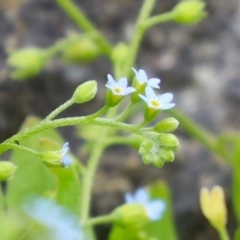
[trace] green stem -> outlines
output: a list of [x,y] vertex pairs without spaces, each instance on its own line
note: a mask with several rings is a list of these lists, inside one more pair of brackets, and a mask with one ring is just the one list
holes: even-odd
[[223,240],[229,240],[230,239],[227,231],[226,228],[221,228],[223,229],[217,229],[220,236],[220,239]]
[[57,116],[59,114],[69,107],[73,105],[74,103],[72,99],[69,100],[60,106],[48,115],[44,120],[51,120]]
[[155,25],[165,22],[168,22],[172,20],[174,16],[174,14],[171,10],[171,12],[167,12],[167,13],[160,14],[156,16],[149,18],[144,24],[145,29],[148,29],[154,26]]
[[217,138],[209,132],[208,132],[203,128],[195,123],[189,118],[177,109],[175,108],[176,109],[172,109],[168,110],[169,114],[174,117],[179,121],[181,127],[185,129],[186,133],[187,132],[201,143],[207,148],[211,151],[228,160],[232,159],[232,155],[224,148],[219,148],[217,145]]
[[112,215],[103,215],[105,216],[101,216],[93,218],[92,218],[86,221],[83,225],[84,227],[88,226],[92,226],[101,224],[108,223],[112,222],[114,218],[113,217]]
[[83,12],[80,7],[75,4],[70,0],[56,0],[56,1],[61,7],[77,25],[86,32],[89,33],[95,33],[96,39],[106,55],[109,57],[111,56],[111,49],[112,49],[111,45],[101,33],[97,31],[97,30],[94,25],[90,22]]
[[1,225],[3,220],[4,222],[5,208],[5,197],[2,189],[0,185],[0,223]]
[[128,76],[130,73],[131,68],[134,64],[137,54],[139,47],[145,31],[146,29],[144,26],[144,22],[148,19],[149,15],[150,15],[153,8],[156,0],[145,0],[142,7],[138,18],[136,24],[135,30],[133,34],[133,37],[130,44],[129,48],[129,52],[128,56],[126,60],[124,71],[124,75]]
[[[81,205],[81,221],[85,222],[89,217],[90,207],[91,199],[91,195],[94,177],[98,164],[100,158],[104,150],[104,146],[101,144],[99,140],[98,140],[93,147],[90,158],[89,157],[88,164],[86,170],[86,174],[84,175],[83,182]],[[101,139],[104,134],[105,133],[101,133]]]
[[128,104],[128,105],[120,115],[113,119],[115,121],[117,121],[122,122],[125,118],[126,120],[127,115],[129,114],[132,109],[132,108],[134,105],[134,103],[132,102]]
[[111,119],[107,119],[99,118],[91,119],[92,115],[85,117],[74,117],[68,118],[58,119],[51,121],[43,121],[38,124],[35,125],[22,131],[8,139],[1,144],[0,145],[0,154],[8,150],[9,149],[11,149],[9,145],[15,143],[15,141],[21,141],[29,137],[34,134],[41,132],[45,130],[61,127],[70,126],[81,124],[85,124],[102,126],[106,126],[135,133],[139,133],[139,129],[132,125],[119,122],[116,122]]

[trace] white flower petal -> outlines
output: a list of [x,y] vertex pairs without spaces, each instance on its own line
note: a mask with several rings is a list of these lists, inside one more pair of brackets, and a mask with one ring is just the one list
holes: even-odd
[[157,96],[153,90],[152,88],[147,86],[145,90],[146,98],[149,100],[158,98],[157,97]]
[[108,87],[110,88],[116,85],[116,83],[113,78],[110,74],[107,75],[108,81],[106,85],[110,86]]
[[117,85],[121,87],[122,88],[126,88],[127,86],[127,78],[120,78],[117,83]]
[[126,87],[128,88],[124,89],[124,91],[123,95],[127,95],[137,90],[133,87]]
[[160,83],[160,79],[156,78],[152,78],[148,80],[148,86],[154,88],[158,88],[159,89],[160,88],[158,84]]
[[62,154],[62,156],[66,155],[67,151],[68,153],[69,147],[69,143],[67,142],[63,145],[62,150],[61,156]]
[[169,93],[165,93],[161,95],[160,95],[158,99],[159,99],[159,101],[163,104],[171,102],[171,101],[173,98],[173,94]]
[[161,108],[161,109],[166,110],[174,107],[176,105],[174,103],[171,103],[167,104],[163,104]]
[[144,100],[147,104],[149,103],[148,99],[143,95],[142,94],[138,94],[138,96]]

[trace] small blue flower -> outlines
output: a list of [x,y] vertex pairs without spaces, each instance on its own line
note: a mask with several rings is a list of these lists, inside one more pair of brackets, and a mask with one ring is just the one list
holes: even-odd
[[160,87],[159,88],[160,79],[156,78],[152,78],[148,79],[148,78],[145,71],[142,69],[141,68],[138,72],[136,69],[132,68],[132,69],[135,73],[135,76],[139,84],[144,84],[146,83],[148,87],[157,88],[159,89]]
[[25,212],[32,218],[40,223],[44,226],[49,230],[49,235],[50,235],[48,239],[57,240],[84,240],[84,233],[79,224],[79,220],[72,215],[64,208],[53,201],[49,199],[42,198],[38,198],[33,201],[25,205],[24,208]]
[[63,146],[61,151],[61,155],[62,159],[61,162],[63,167],[67,167],[71,165],[72,163],[72,159],[69,154],[67,154],[69,150],[69,144],[67,141]]
[[152,200],[150,199],[149,194],[144,188],[139,188],[135,193],[135,194],[126,193],[125,196],[125,202],[129,204],[134,203],[143,204],[146,210],[148,216],[150,220],[155,221],[159,220],[161,218],[165,208],[165,204],[163,200],[158,199]]
[[136,91],[136,89],[132,87],[127,87],[127,79],[125,78],[121,78],[116,82],[110,74],[107,75],[108,80],[107,84],[105,86],[110,89],[113,93],[115,95],[120,96],[124,96],[129,94],[135,91]]
[[139,94],[139,97],[143,99],[147,104],[149,108],[165,110],[169,109],[175,106],[175,104],[174,103],[170,103],[173,98],[173,94],[169,93],[165,93],[161,95],[156,95],[152,89],[153,88],[147,87],[146,86],[145,93],[146,96]]

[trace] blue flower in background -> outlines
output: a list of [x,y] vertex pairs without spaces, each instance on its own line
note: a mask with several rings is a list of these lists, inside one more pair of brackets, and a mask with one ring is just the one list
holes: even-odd
[[85,240],[83,231],[79,224],[79,220],[70,214],[68,211],[51,200],[42,198],[38,198],[29,204],[24,207],[25,212],[32,218],[40,223],[46,227],[49,231],[50,237],[52,237],[48,239],[55,240]]
[[133,68],[131,69],[135,72],[135,76],[137,80],[139,83],[140,84],[144,84],[146,83],[148,87],[157,88],[159,89],[160,87],[159,88],[160,79],[156,78],[152,78],[148,79],[148,78],[145,71],[142,69],[141,69],[138,71]]
[[161,218],[165,208],[165,203],[163,200],[157,199],[151,200],[148,191],[143,188],[139,188],[135,193],[135,194],[126,193],[125,196],[125,202],[129,204],[134,203],[143,204],[146,210],[148,216],[150,220],[155,221],[159,220]]

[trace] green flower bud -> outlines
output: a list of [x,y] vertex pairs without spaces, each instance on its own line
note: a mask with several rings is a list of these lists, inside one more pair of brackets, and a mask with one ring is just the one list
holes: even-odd
[[174,160],[174,152],[172,150],[161,148],[161,158],[164,159],[165,162],[173,162]]
[[84,83],[77,87],[77,88],[74,93],[72,97],[73,102],[79,104],[90,101],[92,99],[93,99],[96,94],[97,90],[97,82],[93,80],[91,80]]
[[112,214],[113,220],[114,223],[117,224],[122,227],[135,228],[140,228],[144,225],[149,222],[149,218],[147,214],[145,206],[142,204],[133,203],[129,204],[125,204],[115,209]]
[[178,149],[179,147],[179,142],[176,136],[170,133],[163,133],[158,135],[158,139],[160,146],[164,148],[173,150],[174,151]]
[[15,69],[11,75],[13,79],[18,80],[26,79],[37,75],[42,69],[48,58],[46,53],[42,50],[35,48],[27,48],[25,49],[19,50],[12,53],[8,58],[8,64]]
[[72,163],[72,158],[67,154],[69,150],[69,145],[67,141],[63,146],[61,150],[57,151],[48,151],[41,153],[39,157],[44,164],[49,167],[67,167],[71,165]]
[[114,48],[112,52],[112,54],[111,58],[113,62],[118,64],[119,65],[120,65],[125,62],[126,58],[127,57],[129,52],[128,53],[128,48],[126,44],[121,42],[122,43],[118,43]]
[[164,133],[167,132],[172,132],[176,130],[179,124],[179,123],[175,118],[169,117],[171,118],[167,118],[161,121],[155,125],[154,129],[155,131]]
[[198,22],[205,18],[207,15],[206,11],[204,11],[205,5],[206,5],[205,2],[204,2],[200,0],[184,0],[175,6],[172,13],[173,13],[173,20],[178,23],[187,24],[193,24]]
[[[63,51],[62,54],[62,59],[65,61],[72,63],[87,63],[91,62],[101,55],[101,51],[99,47],[95,42],[92,37],[86,35],[80,38],[79,37],[79,36],[72,36],[70,37],[70,41],[72,38],[73,42],[73,43],[68,45]],[[78,40],[77,41],[77,37],[80,39]]]
[[17,167],[12,163],[8,161],[0,161],[0,181],[4,181],[8,179],[12,176],[15,171]]
[[139,153],[142,157],[142,159],[143,163],[147,165],[152,163],[155,167],[161,168],[164,164],[164,160],[161,155],[161,149],[158,143],[157,143],[153,141],[147,141],[149,140],[142,142],[139,149]]

